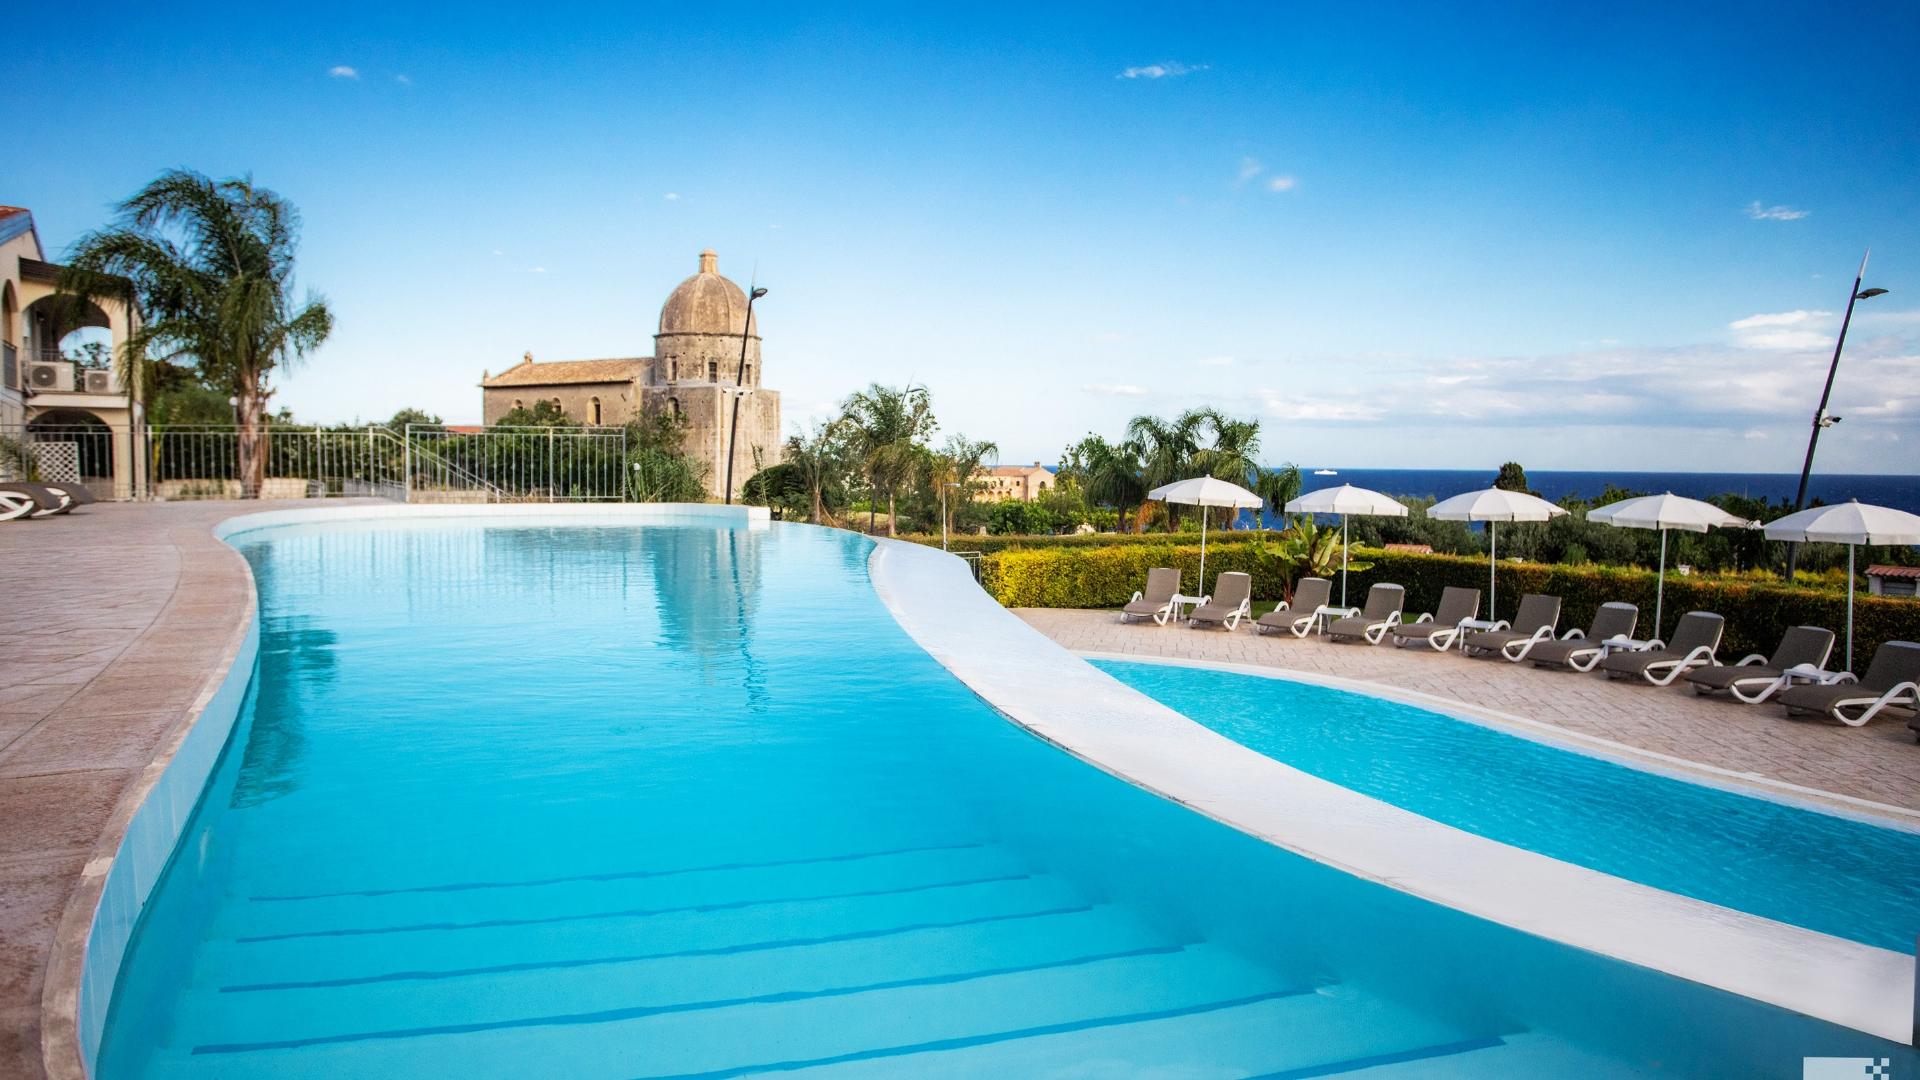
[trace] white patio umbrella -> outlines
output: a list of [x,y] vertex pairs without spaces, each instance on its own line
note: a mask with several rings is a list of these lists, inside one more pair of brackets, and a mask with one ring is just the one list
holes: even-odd
[[1341,603],[1344,607],[1347,602],[1348,534],[1348,515],[1406,517],[1409,511],[1405,505],[1387,495],[1348,484],[1343,484],[1304,494],[1286,503],[1283,509],[1286,513],[1338,514],[1341,518],[1343,551]]
[[1528,493],[1496,488],[1490,488],[1450,497],[1427,509],[1428,516],[1437,519],[1488,523],[1489,529],[1490,579],[1488,595],[1488,618],[1495,618],[1495,591],[1497,587],[1497,524],[1503,522],[1540,522],[1568,513],[1564,509]]
[[1207,510],[1212,507],[1223,507],[1237,509],[1257,509],[1265,504],[1262,497],[1237,485],[1211,477],[1198,477],[1161,486],[1148,492],[1148,498],[1185,505],[1200,505],[1203,510],[1199,591],[1204,594],[1207,524]]
[[1855,549],[1857,545],[1920,545],[1920,515],[1855,501],[1803,510],[1766,524],[1763,529],[1769,539],[1793,542],[1819,542],[1842,543],[1849,545],[1847,637],[1847,671],[1853,669],[1853,620]]
[[1659,574],[1656,595],[1656,610],[1653,636],[1658,637],[1662,623],[1663,591],[1667,549],[1667,532],[1672,529],[1703,533],[1714,527],[1754,528],[1758,523],[1733,515],[1710,503],[1669,494],[1639,497],[1618,501],[1590,511],[1587,519],[1618,527],[1659,530],[1661,535]]

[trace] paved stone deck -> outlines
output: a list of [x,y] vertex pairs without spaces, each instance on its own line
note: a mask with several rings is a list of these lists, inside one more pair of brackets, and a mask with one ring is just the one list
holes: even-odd
[[1779,706],[1749,706],[1694,694],[1685,684],[1661,688],[1610,681],[1597,673],[1561,672],[1422,649],[1330,643],[1326,639],[1257,634],[1244,624],[1238,631],[1120,623],[1116,612],[1100,610],[1018,609],[1016,614],[1069,650],[1206,660],[1267,666],[1365,681],[1452,699],[1470,706],[1510,714],[1644,750],[1822,791],[1920,811],[1920,750],[1903,718],[1884,714],[1862,729],[1819,720],[1788,719]]
[[93,505],[59,517],[0,524],[0,786],[0,1077],[42,1076],[41,1006],[47,963],[58,925],[84,864],[100,852],[104,832],[126,818],[116,811],[125,793],[204,689],[220,680],[226,646],[248,615],[251,591],[246,567],[237,553],[211,536],[210,526],[237,513],[314,503],[257,501]]

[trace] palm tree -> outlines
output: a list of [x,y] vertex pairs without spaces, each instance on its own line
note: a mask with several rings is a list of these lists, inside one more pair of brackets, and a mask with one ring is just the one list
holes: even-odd
[[1089,436],[1078,448],[1081,456],[1080,479],[1088,499],[1097,504],[1111,505],[1116,509],[1119,520],[1125,522],[1129,508],[1139,506],[1145,499],[1148,488],[1143,479],[1139,444],[1131,440],[1111,445],[1098,436]]
[[1277,520],[1283,513],[1285,504],[1300,496],[1303,485],[1303,479],[1299,467],[1294,464],[1288,464],[1280,468],[1261,471],[1253,490],[1265,499],[1268,513]]
[[[1155,416],[1137,416],[1130,421],[1127,430],[1127,440],[1134,448],[1141,466],[1141,480],[1145,489],[1149,490],[1189,477],[1194,467],[1194,459],[1200,448],[1200,431],[1207,421],[1206,410],[1187,410],[1170,421]],[[1175,525],[1175,510],[1168,506],[1168,525],[1171,532]]]
[[790,469],[793,482],[806,491],[810,501],[810,523],[821,524],[824,513],[825,494],[839,466],[841,426],[839,421],[816,425],[810,434],[789,439],[783,465]]
[[118,225],[86,235],[76,247],[60,280],[61,291],[73,297],[138,304],[147,321],[129,337],[114,362],[125,383],[139,390],[153,361],[190,364],[205,383],[228,391],[238,401],[237,471],[245,497],[258,496],[265,472],[262,423],[271,393],[268,380],[275,369],[296,362],[328,338],[334,321],[324,300],[311,294],[297,306],[290,296],[298,225],[298,213],[290,203],[246,177],[217,181],[185,169],[164,173],[120,205]]
[[[969,498],[972,492],[971,485],[974,475],[979,472],[986,457],[999,455],[997,443],[987,440],[970,440],[960,433],[949,437],[941,451],[923,451],[922,472],[924,482],[923,495],[943,509],[941,523],[943,530],[952,500]],[[948,488],[955,489],[951,495],[946,492]]]
[[[869,483],[874,493],[885,490],[889,513],[888,536],[896,536],[895,499],[898,486],[912,475],[917,457],[929,435],[937,428],[927,387],[913,384],[898,388],[875,384],[850,396],[843,405],[843,415],[860,450]],[[870,500],[869,532],[873,531],[874,506]]]
[[1208,409],[1201,412],[1201,422],[1212,431],[1212,446],[1196,450],[1191,463],[1193,471],[1245,487],[1254,486],[1262,469],[1258,461],[1260,426],[1258,420],[1234,420],[1215,410]]

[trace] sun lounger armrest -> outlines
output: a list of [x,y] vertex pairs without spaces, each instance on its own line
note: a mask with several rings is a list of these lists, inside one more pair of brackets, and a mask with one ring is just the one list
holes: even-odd
[[1415,624],[1426,623],[1434,621],[1434,615],[1431,613],[1423,613],[1412,622]]
[[1662,639],[1656,638],[1646,639],[1645,646],[1648,650],[1662,650],[1666,649],[1666,642]]
[[1561,640],[1584,640],[1586,636],[1583,629],[1575,628],[1570,628],[1566,633],[1561,636]]
[[1143,591],[1137,590],[1133,592],[1130,602],[1138,602],[1144,599]]
[[1742,658],[1734,666],[1746,666],[1764,664],[1768,657],[1755,653]]

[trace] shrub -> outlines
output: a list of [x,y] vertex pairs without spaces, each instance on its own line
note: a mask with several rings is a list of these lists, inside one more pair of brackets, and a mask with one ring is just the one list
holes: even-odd
[[[990,594],[1008,607],[1118,607],[1142,586],[1151,566],[1175,566],[1184,572],[1183,591],[1194,591],[1199,561],[1199,544],[1162,534],[1136,538],[1095,537],[1067,538],[1093,542],[1002,547],[982,558],[981,582]],[[1804,624],[1825,627],[1843,635],[1846,618],[1844,580],[1839,589],[1794,587],[1742,579],[1668,574],[1661,631],[1670,633],[1682,612],[1710,610],[1727,618],[1727,633],[1720,652],[1723,661],[1773,649],[1785,627]],[[1498,618],[1512,618],[1523,593],[1540,592],[1563,598],[1561,630],[1587,626],[1599,604],[1619,600],[1640,606],[1642,636],[1653,634],[1656,574],[1635,568],[1503,562],[1498,565]],[[1372,568],[1351,574],[1349,596],[1356,605],[1375,581],[1405,585],[1409,613],[1432,611],[1446,585],[1487,589],[1488,563],[1468,557],[1364,550]],[[1863,666],[1879,644],[1891,640],[1920,640],[1920,600],[1859,595],[1855,606],[1855,663]],[[1208,586],[1225,571],[1250,572],[1255,599],[1279,599],[1283,583],[1275,560],[1260,556],[1252,543],[1239,540],[1208,545]],[[1843,643],[1836,645],[1835,665],[1844,664]]]

